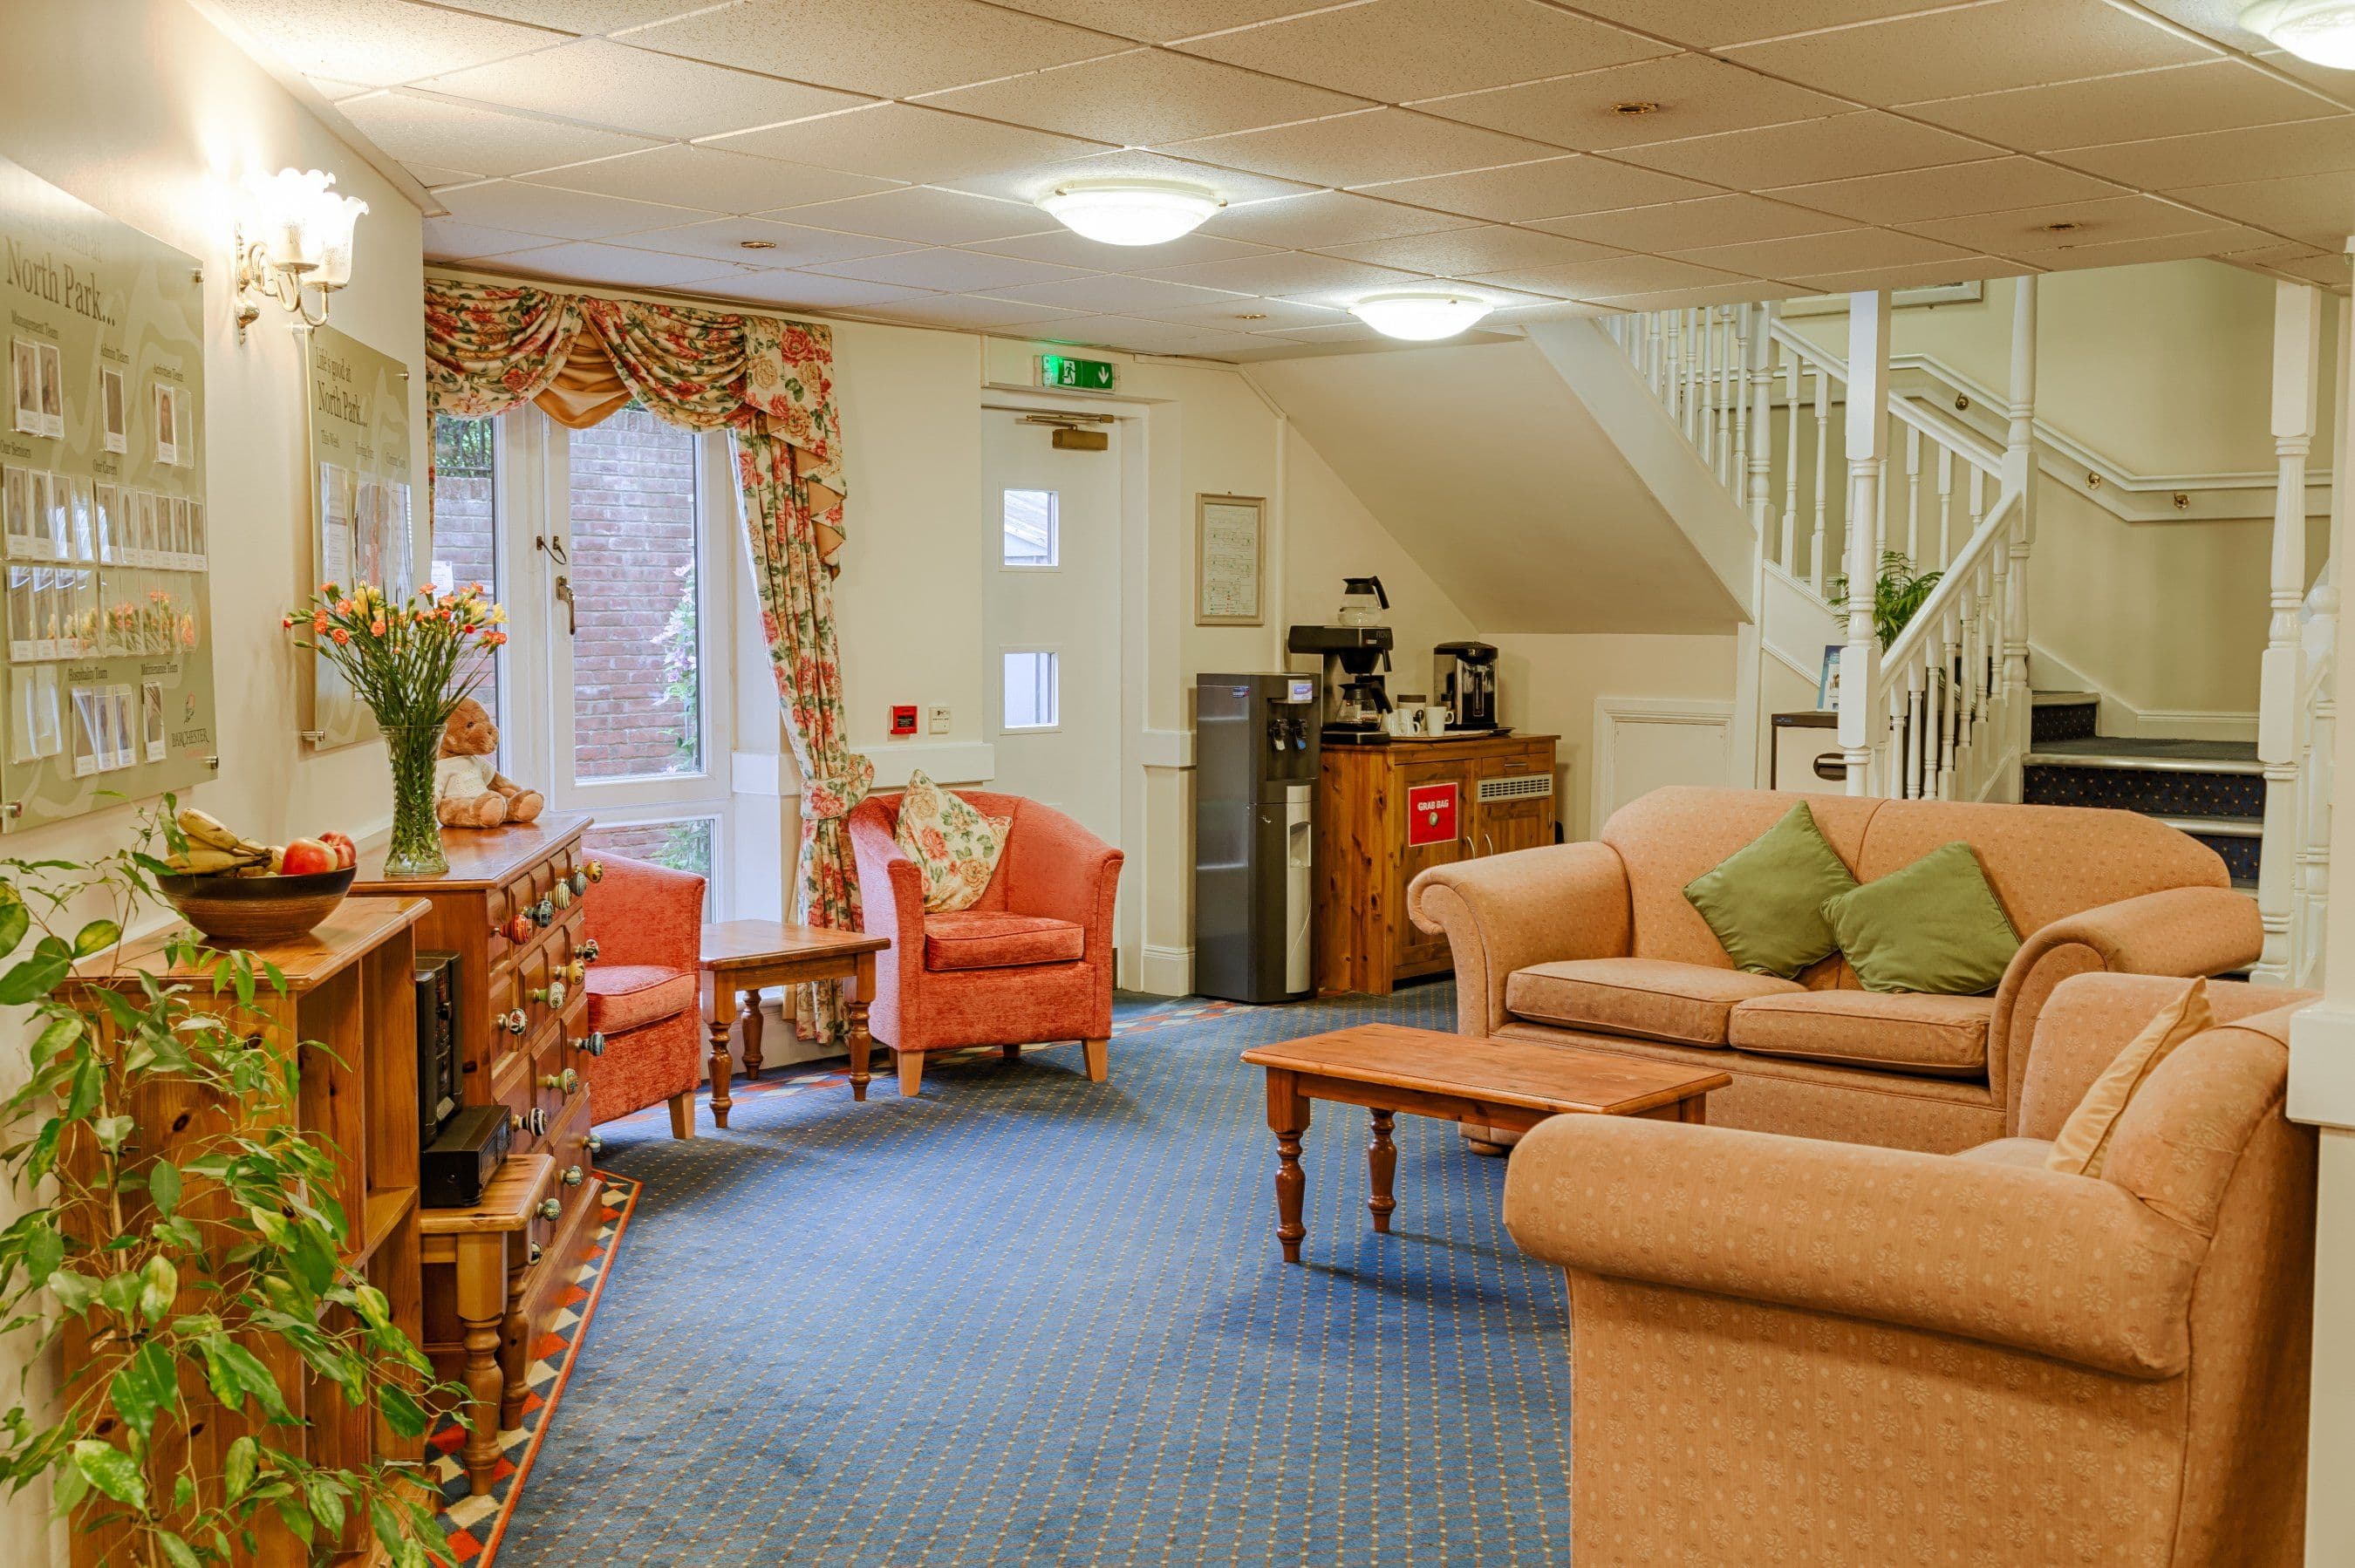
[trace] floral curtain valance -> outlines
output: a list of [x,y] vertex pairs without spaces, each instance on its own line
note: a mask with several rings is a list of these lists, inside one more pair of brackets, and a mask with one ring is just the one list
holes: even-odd
[[[483,419],[532,400],[564,425],[581,429],[634,400],[663,421],[694,430],[730,430],[736,455],[750,566],[787,734],[804,784],[794,919],[808,925],[856,930],[860,906],[842,820],[866,794],[873,768],[847,745],[831,589],[845,515],[840,430],[833,400],[831,332],[825,326],[762,315],[570,293],[539,287],[427,279],[425,295],[429,405],[434,414]],[[808,1029],[839,1040],[847,1022],[838,985],[805,989]]]

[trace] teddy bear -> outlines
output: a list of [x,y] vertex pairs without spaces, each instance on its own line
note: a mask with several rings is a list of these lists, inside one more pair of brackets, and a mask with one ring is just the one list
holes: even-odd
[[498,744],[498,731],[479,701],[463,699],[448,718],[439,750],[436,778],[436,816],[442,824],[452,827],[486,827],[531,822],[540,814],[545,797],[500,774],[488,758]]

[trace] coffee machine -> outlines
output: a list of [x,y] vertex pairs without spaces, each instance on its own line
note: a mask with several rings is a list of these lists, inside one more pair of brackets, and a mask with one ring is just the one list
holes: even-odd
[[1497,731],[1497,647],[1477,641],[1455,641],[1437,645],[1434,649],[1433,689],[1439,701],[1448,707],[1450,731]]
[[1290,628],[1286,646],[1293,655],[1316,655],[1322,660],[1320,737],[1324,745],[1379,744],[1388,739],[1383,721],[1392,707],[1385,687],[1394,634],[1384,625],[1334,626],[1298,624]]

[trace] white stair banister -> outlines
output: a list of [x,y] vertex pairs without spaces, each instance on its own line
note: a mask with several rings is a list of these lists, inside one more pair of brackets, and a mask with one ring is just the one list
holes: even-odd
[[1849,474],[1847,511],[1848,607],[1846,641],[1840,662],[1838,735],[1846,763],[1846,792],[1853,796],[1874,793],[1875,748],[1885,740],[1887,717],[1880,677],[1880,653],[1873,612],[1881,545],[1881,475],[1886,443],[1890,294],[1885,290],[1852,293],[1849,321],[1847,457]]
[[2291,937],[2298,838],[2299,723],[2303,704],[2300,608],[2307,596],[2305,492],[2307,463],[2315,430],[2318,387],[2322,291],[2314,285],[2282,282],[2275,288],[2271,425],[2278,467],[2270,571],[2268,641],[2262,661],[2258,745],[2266,787],[2258,895],[2264,949],[2251,975],[2261,983],[2286,984],[2291,973]]
[[2002,469],[2003,492],[2016,502],[2005,598],[2002,691],[2011,709],[2004,737],[2008,757],[2003,799],[2020,799],[2020,761],[2030,747],[2033,704],[2027,679],[2030,635],[2026,570],[2034,537],[2036,458],[2034,442],[2037,361],[2038,279],[2030,274],[2015,280],[2010,367],[2009,426]]

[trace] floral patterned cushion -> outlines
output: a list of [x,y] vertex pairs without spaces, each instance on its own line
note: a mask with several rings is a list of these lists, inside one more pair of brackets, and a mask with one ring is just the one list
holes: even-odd
[[965,910],[974,904],[986,889],[1007,841],[1011,816],[986,817],[953,793],[943,789],[920,771],[912,773],[900,800],[895,840],[922,873],[925,911],[935,913]]

